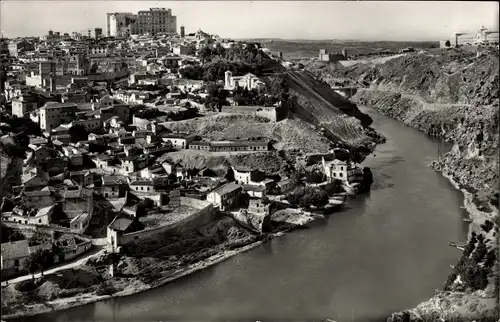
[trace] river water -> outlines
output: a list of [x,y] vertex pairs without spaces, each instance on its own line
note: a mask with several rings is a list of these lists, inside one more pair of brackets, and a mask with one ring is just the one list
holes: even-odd
[[461,252],[447,245],[451,241],[464,241],[467,234],[467,223],[461,221],[465,214],[461,208],[463,197],[447,180],[427,165],[438,156],[438,148],[443,152],[443,144],[432,140],[416,130],[412,129],[369,108],[360,108],[374,119],[373,127],[387,137],[387,142],[377,147],[375,153],[368,157],[363,164],[372,168],[375,182],[369,194],[349,200],[343,210],[330,216],[310,229],[293,232],[199,272],[156,289],[127,297],[114,299],[21,320],[31,322],[64,321],[232,320],[297,320],[330,319],[338,321],[384,321],[390,313],[415,306],[432,296],[434,289],[442,287],[451,270],[450,266],[457,262]]

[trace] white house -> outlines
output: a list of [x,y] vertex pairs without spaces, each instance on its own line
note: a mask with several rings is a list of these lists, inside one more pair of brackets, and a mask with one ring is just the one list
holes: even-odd
[[229,207],[236,203],[242,191],[242,187],[233,182],[231,182],[217,188],[211,192],[207,196],[207,201],[211,202],[214,205],[218,207],[222,210],[224,210]]
[[236,87],[245,88],[249,90],[256,89],[262,89],[265,87],[265,83],[259,78],[253,74],[249,73],[243,76],[233,76],[231,71],[225,71],[225,84],[224,88],[227,90],[234,90]]
[[343,181],[352,182],[358,181],[363,178],[363,173],[362,169],[358,168],[354,163],[347,161],[343,161],[336,159],[332,161],[326,161],[322,157],[322,162],[325,173],[329,181],[335,180],[335,179]]

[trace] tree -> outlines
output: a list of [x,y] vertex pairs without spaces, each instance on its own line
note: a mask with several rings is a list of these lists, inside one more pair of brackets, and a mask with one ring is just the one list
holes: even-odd
[[38,260],[35,256],[35,254],[31,254],[27,259],[25,263],[26,268],[28,272],[32,275],[32,279],[34,280],[34,275],[38,269],[39,266],[37,260]]
[[326,206],[328,204],[329,200],[328,195],[325,190],[321,189],[315,189],[313,193],[313,197],[311,201],[310,200],[311,204],[318,208],[322,208]]
[[323,188],[326,192],[328,195],[332,195],[336,193],[340,193],[343,191],[342,186],[342,181],[338,179],[334,179],[333,181],[326,184]]
[[451,44],[449,40],[448,39],[445,43],[445,47],[451,47]]
[[89,134],[83,125],[78,124],[73,126],[69,129],[69,133],[71,137],[71,141],[74,143],[76,143],[80,141],[86,141],[88,138],[88,134]]
[[228,167],[225,177],[225,179],[229,182],[231,182],[235,180],[234,169],[233,171],[232,167]]
[[1,228],[1,235],[0,233],[1,239],[1,243],[12,242],[21,240],[25,239],[25,236],[17,229],[12,228],[5,226],[2,223]]
[[31,273],[34,280],[34,275],[37,270],[41,270],[41,274],[43,277],[43,271],[51,265],[53,264],[54,260],[54,256],[52,251],[47,249],[42,249],[32,253],[31,253],[26,262],[26,266],[30,275]]
[[154,201],[149,198],[145,198],[138,203],[136,209],[136,217],[142,217],[146,215],[147,215],[148,210],[152,209],[155,205]]
[[174,174],[173,172],[169,174],[167,180],[168,178],[168,183],[171,184],[177,182],[177,175],[176,177],[175,172]]
[[313,171],[306,174],[306,182],[311,183],[320,183],[324,182],[325,176],[324,174],[318,171]]
[[45,243],[49,240],[48,237],[39,231],[35,231],[35,232],[29,240],[29,246],[33,246],[40,245]]

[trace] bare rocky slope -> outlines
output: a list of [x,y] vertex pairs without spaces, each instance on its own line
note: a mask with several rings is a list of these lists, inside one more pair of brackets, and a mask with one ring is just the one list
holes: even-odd
[[499,179],[498,175],[499,123],[499,63],[497,50],[486,51],[477,57],[475,52],[457,49],[403,55],[378,65],[358,65],[343,67],[339,64],[309,66],[310,70],[332,86],[342,83],[361,87],[352,99],[356,103],[371,106],[383,113],[433,136],[439,137],[454,143],[453,149],[431,165],[448,178],[465,193],[465,204],[473,221],[470,230],[469,242],[459,262],[455,267],[443,289],[428,301],[413,309],[393,314],[388,321],[436,321],[440,318],[456,321],[487,321],[499,318],[498,303],[498,205]]

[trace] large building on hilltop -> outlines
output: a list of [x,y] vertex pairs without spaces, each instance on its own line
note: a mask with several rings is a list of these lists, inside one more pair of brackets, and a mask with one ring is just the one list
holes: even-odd
[[161,8],[151,8],[146,11],[139,11],[138,15],[137,28],[139,34],[154,34],[161,33],[172,34],[176,34],[177,32],[176,16],[172,15],[171,9]]
[[173,16],[171,9],[161,8],[151,8],[148,10],[139,11],[138,14],[128,13],[107,13],[107,36],[120,37],[124,37],[137,34],[141,35],[146,34],[177,34],[177,21],[176,16]]
[[495,46],[499,44],[499,31],[491,31],[483,26],[475,32],[456,32],[452,38],[452,39],[440,41],[440,47],[443,48],[449,47],[472,46]]
[[132,13],[107,13],[107,25],[106,33],[108,37],[123,37],[128,36],[132,34],[137,34],[137,15]]

